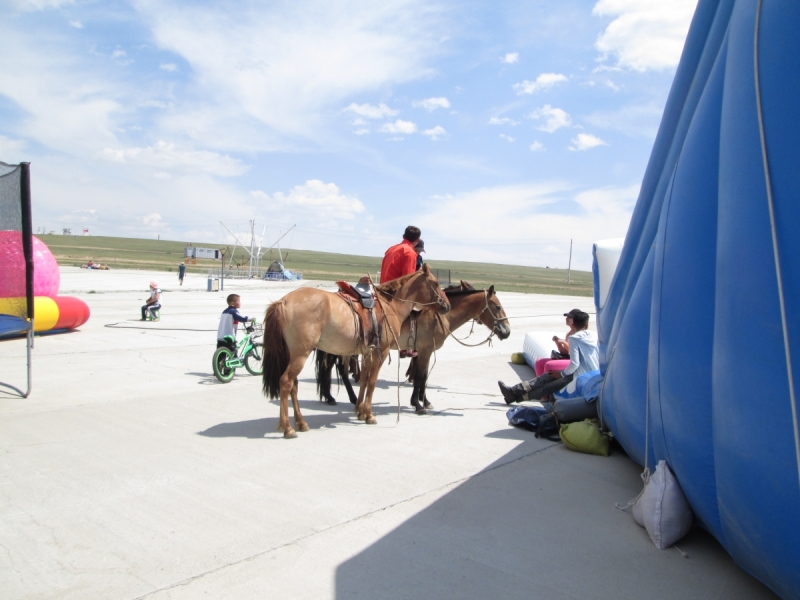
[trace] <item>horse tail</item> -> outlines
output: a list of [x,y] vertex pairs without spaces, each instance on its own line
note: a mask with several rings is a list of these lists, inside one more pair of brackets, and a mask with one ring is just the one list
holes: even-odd
[[280,398],[280,379],[288,368],[290,357],[289,350],[283,335],[283,328],[285,320],[284,313],[284,305],[282,301],[273,302],[268,308],[264,320],[263,348],[264,352],[263,363],[263,393],[272,399]]
[[406,374],[407,380],[412,383],[416,382],[415,381],[417,368],[417,357],[412,357],[408,368]]
[[317,348],[315,351],[315,369],[317,393],[320,400],[325,400],[331,391],[332,383],[332,370],[335,360],[335,356],[329,354]]

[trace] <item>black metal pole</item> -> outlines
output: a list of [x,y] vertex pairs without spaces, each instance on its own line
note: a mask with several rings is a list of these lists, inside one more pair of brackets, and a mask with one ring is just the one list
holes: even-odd
[[34,267],[32,233],[31,193],[30,184],[30,163],[24,161],[21,165],[20,190],[22,230],[22,240],[26,271],[26,286],[27,314],[29,319],[33,320],[34,316]]

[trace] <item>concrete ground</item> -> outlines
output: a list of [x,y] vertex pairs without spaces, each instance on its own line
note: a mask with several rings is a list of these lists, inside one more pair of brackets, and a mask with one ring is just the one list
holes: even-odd
[[[342,388],[338,407],[316,401],[311,361],[301,377],[299,401],[312,430],[288,441],[275,431],[279,407],[262,396],[259,380],[242,370],[229,385],[218,384],[210,371],[216,328],[226,292],[240,293],[244,314],[262,316],[267,304],[296,287],[296,283],[227,281],[224,293],[206,293],[206,279],[192,276],[179,288],[174,273],[62,269],[61,294],[79,296],[91,306],[92,318],[77,332],[36,338],[33,393],[27,400],[0,391],[0,598],[388,598],[698,598],[773,598],[772,593],[739,568],[710,535],[695,529],[675,549],[659,552],[629,514],[613,508],[640,492],[639,467],[618,450],[608,458],[578,454],[508,425],[496,382],[531,377],[531,370],[508,363],[528,330],[563,334],[563,312],[575,306],[591,310],[591,299],[500,293],[512,325],[512,337],[491,347],[466,348],[449,340],[438,354],[428,391],[436,410],[425,416],[415,416],[407,405],[411,389],[401,386],[401,416],[397,422],[397,354],[383,369],[375,399],[376,427],[357,422]],[[24,341],[0,342],[0,380],[21,386],[24,373]],[[165,291],[160,323],[139,323],[138,315],[150,279],[158,279]],[[469,341],[481,341],[488,331],[480,327]]]

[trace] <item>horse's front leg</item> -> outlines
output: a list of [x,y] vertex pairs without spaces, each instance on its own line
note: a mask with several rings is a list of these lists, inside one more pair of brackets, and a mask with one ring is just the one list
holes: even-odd
[[366,402],[365,397],[368,386],[364,384],[364,377],[368,375],[371,371],[372,362],[371,353],[362,355],[362,360],[361,379],[359,392],[355,406],[355,412],[358,420],[366,420],[366,415],[365,410]]
[[[373,394],[382,364],[384,360],[379,360],[373,355],[368,372],[365,368],[362,374],[361,388],[363,392],[365,381],[366,383],[366,393],[364,399],[365,405],[363,410],[366,424],[376,424],[377,421],[371,411],[372,399]],[[388,348],[384,349],[382,357],[385,361],[385,357],[389,352]]]
[[[414,389],[417,394],[417,402],[422,402],[422,412],[430,408],[434,408],[432,403],[428,402],[428,367],[431,361],[431,352],[428,349],[420,350],[417,356],[417,368],[414,374]],[[417,412],[421,412],[417,404]]]

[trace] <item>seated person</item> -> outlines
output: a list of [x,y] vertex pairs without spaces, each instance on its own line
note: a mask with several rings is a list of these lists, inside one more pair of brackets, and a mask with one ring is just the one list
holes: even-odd
[[569,329],[564,339],[560,338],[557,336],[553,336],[552,341],[556,344],[557,350],[551,353],[551,359],[569,359],[569,337],[576,332],[573,320],[574,316],[582,312],[581,310],[576,308],[564,314],[566,323]]
[[570,365],[562,371],[551,371],[533,379],[513,386],[508,386],[498,380],[498,384],[507,404],[529,400],[538,400],[547,401],[552,393],[559,391],[568,385],[574,378],[583,373],[599,369],[599,357],[596,334],[588,330],[589,316],[586,312],[580,312],[572,317],[575,333],[570,335]]
[[222,311],[218,328],[217,341],[217,348],[224,347],[228,347],[232,352],[236,352],[235,343],[225,340],[225,336],[232,336],[235,340],[238,327],[238,323],[244,323],[255,320],[240,314],[238,310],[241,306],[241,300],[239,295],[235,294],[229,294],[226,300],[229,307]]
[[141,307],[141,321],[145,321],[147,318],[147,310],[151,312],[154,321],[160,320],[155,316],[155,312],[161,308],[160,298],[161,300],[161,292],[156,281],[151,281],[149,285],[150,289],[150,297],[146,300],[146,304]]

